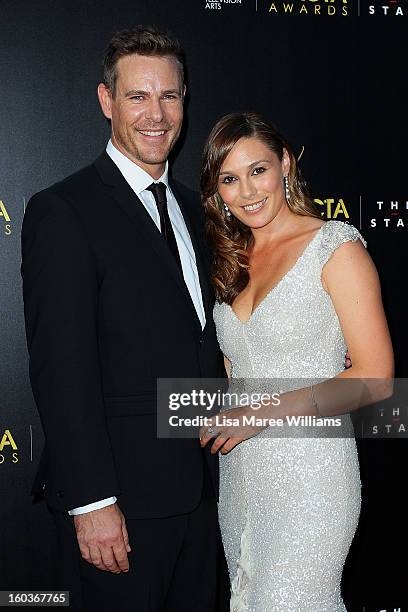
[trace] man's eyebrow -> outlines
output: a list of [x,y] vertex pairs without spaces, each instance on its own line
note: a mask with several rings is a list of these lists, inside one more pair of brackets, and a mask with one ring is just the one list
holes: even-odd
[[[270,163],[273,161],[269,159],[264,159],[262,160],[258,160],[254,162],[253,162],[247,167],[251,168],[255,166],[260,163]],[[229,171],[219,172],[220,177],[222,175],[229,175],[234,174],[233,172]]]
[[125,96],[142,95],[149,95],[147,91],[141,90],[131,90],[127,92],[126,92]]
[[[150,96],[150,92],[143,90],[130,90],[124,94],[127,97],[138,95]],[[181,95],[181,93],[179,89],[171,89],[161,92],[161,95],[165,95],[174,94]]]

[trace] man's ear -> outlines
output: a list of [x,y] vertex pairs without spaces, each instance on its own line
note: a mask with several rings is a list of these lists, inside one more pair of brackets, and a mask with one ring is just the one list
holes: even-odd
[[185,99],[186,91],[187,89],[185,83],[183,86],[182,92],[182,96],[183,100]]
[[97,92],[100,105],[103,113],[107,119],[112,119],[112,95],[110,91],[104,83],[100,83],[98,86]]

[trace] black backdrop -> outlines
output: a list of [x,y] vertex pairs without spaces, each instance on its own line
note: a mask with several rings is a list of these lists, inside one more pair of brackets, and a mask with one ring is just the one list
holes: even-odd
[[[403,293],[407,255],[404,246],[408,230],[408,193],[404,157],[407,141],[406,76],[408,0],[275,0],[242,0],[217,2],[170,0],[0,0],[0,445],[0,589],[53,589],[56,548],[54,526],[43,502],[33,504],[28,494],[44,439],[29,387],[21,292],[19,235],[26,201],[34,193],[93,160],[105,146],[110,133],[98,107],[96,95],[102,51],[113,31],[139,23],[153,23],[172,30],[181,40],[187,53],[189,92],[184,133],[173,159],[173,175],[190,186],[197,187],[202,145],[212,125],[223,113],[240,110],[258,110],[269,116],[288,137],[301,157],[301,167],[325,217],[350,221],[361,230],[379,270],[397,361],[397,376],[406,376],[408,364],[406,308],[407,300]],[[406,588],[407,544],[403,495],[406,484],[406,439],[358,441],[363,484],[363,508],[359,528],[344,573],[344,595],[349,610],[408,609]],[[86,440],[72,440],[72,453]]]

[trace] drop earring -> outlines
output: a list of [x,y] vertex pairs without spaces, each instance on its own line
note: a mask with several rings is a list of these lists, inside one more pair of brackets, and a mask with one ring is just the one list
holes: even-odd
[[224,201],[224,204],[225,214],[228,219],[231,217],[231,214],[229,209],[226,203]]
[[290,199],[289,182],[287,174],[286,176],[284,176],[285,195],[286,200],[289,201]]

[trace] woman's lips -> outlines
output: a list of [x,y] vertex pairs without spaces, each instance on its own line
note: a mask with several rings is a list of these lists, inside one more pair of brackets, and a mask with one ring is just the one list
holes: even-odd
[[260,201],[253,204],[243,206],[242,208],[244,209],[246,213],[250,214],[254,214],[261,210],[265,204],[267,200],[267,196],[264,199]]

